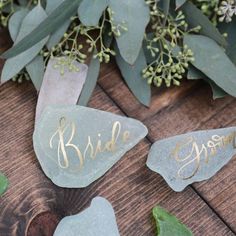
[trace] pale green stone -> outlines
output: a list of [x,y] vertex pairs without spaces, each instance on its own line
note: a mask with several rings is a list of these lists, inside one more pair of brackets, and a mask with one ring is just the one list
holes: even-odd
[[92,200],[91,206],[77,215],[69,216],[66,217],[61,220],[54,233],[54,236],[119,236],[119,233],[117,225],[114,211],[110,203],[105,199],[101,197],[97,197]]
[[[135,146],[141,139],[145,137],[147,133],[147,129],[142,123],[137,120],[90,108],[74,105],[69,106],[53,106],[45,108],[40,120],[36,125],[33,140],[35,152],[45,174],[58,186],[76,188],[85,187],[103,175],[129,150]],[[96,149],[98,150],[96,154]]]
[[192,183],[202,181],[210,178],[218,172],[223,166],[227,164],[236,153],[235,142],[236,130],[235,126],[230,128],[200,131],[193,132],[169,138],[155,142],[152,146],[148,156],[147,165],[150,169],[162,175],[168,184],[173,190],[178,192],[183,190],[184,188]]
[[[86,79],[88,67],[84,64],[77,62],[78,61],[71,62],[71,65],[59,65],[63,62],[65,63],[70,59],[67,57],[58,58],[51,58],[48,62],[41,87],[37,103],[35,120],[38,122],[45,107],[52,105],[71,105],[76,104],[79,96],[82,90],[84,83]],[[70,66],[72,66],[72,70],[70,70]]]

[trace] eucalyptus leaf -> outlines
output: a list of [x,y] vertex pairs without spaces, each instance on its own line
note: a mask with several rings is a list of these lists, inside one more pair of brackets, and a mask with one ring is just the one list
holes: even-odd
[[189,1],[187,1],[181,8],[185,16],[185,18],[190,27],[193,28],[199,26],[201,26],[201,28],[199,32],[201,34],[209,37],[216,41],[219,44],[225,47],[226,47],[227,43],[225,39],[221,33],[218,30],[202,12],[202,11],[197,8],[194,4]]
[[43,56],[39,55],[38,54],[27,66],[26,64],[26,69],[37,91],[39,91],[43,80],[44,75],[45,67]]
[[[155,55],[152,55],[151,51],[147,49],[147,45],[148,46],[146,41],[145,40],[143,44],[144,52],[145,56],[148,64],[150,64],[158,58],[160,54],[158,53],[160,52],[155,53]],[[177,57],[180,51],[181,52],[182,50],[180,46],[176,45],[173,47],[172,47],[170,42],[166,40],[165,43],[168,44],[171,51],[172,52],[174,57]],[[158,48],[159,48],[161,52],[161,49],[159,43],[160,42],[153,42],[152,45],[153,47]],[[152,33],[147,34],[147,40],[152,40],[154,36],[154,34]],[[163,60],[166,61],[167,58],[164,56]]]
[[225,97],[227,94],[226,92],[217,85],[216,84],[216,83],[211,80],[205,75],[200,71],[194,67],[190,65],[188,70],[187,77],[189,80],[193,80],[202,79],[208,83],[211,87],[213,95],[213,99],[216,99]]
[[187,79],[192,80],[202,79],[206,77],[204,74],[193,66],[191,65],[190,64],[188,70],[187,75]]
[[234,17],[233,17],[231,22],[229,23],[224,23],[226,22],[220,23],[219,28],[222,33],[227,33],[227,37],[226,38],[227,42],[226,53],[234,64],[236,65],[236,45],[235,41],[236,31],[236,18]]
[[166,21],[169,13],[170,5],[170,0],[162,0],[158,2],[159,7],[162,9],[165,16],[163,24],[164,26],[166,23]]
[[21,6],[27,6],[28,2],[27,0],[18,0],[18,2],[19,2]]
[[2,56],[2,57],[7,58],[13,57],[27,50],[39,42],[50,34],[56,31],[60,26],[62,24],[67,20],[71,18],[76,12],[81,0],[65,0],[64,2],[59,5],[56,9],[31,32],[27,35],[19,42],[10,49],[5,52]]
[[207,82],[207,84],[208,82],[211,87],[213,95],[213,99],[217,99],[222,98],[228,95],[224,90],[219,87],[216,83],[209,79],[205,81]]
[[[69,18],[68,20],[65,21],[56,31],[51,34],[49,39],[47,43],[47,48],[50,49],[59,43],[62,38],[64,34],[67,30],[71,22]],[[66,0],[47,0],[46,11],[49,16],[59,5],[65,1]]]
[[[8,81],[10,79],[22,70],[27,64],[33,60],[40,51],[47,41],[49,37],[47,37],[40,41],[32,47],[23,52],[16,56],[7,60],[4,65],[2,72],[1,79],[2,82]],[[15,45],[30,32],[38,26],[47,16],[43,8],[38,4],[38,5],[29,12],[23,20],[20,28],[19,33],[14,44]]]
[[236,67],[231,61],[225,53],[223,49],[213,40],[207,37],[199,35],[186,35],[184,38],[184,43],[188,45],[191,49],[193,51],[195,60],[191,63],[202,72],[214,82],[222,89],[229,94],[236,97]]
[[109,35],[109,34],[105,32],[104,37],[104,42],[103,42],[105,47],[110,48],[110,47],[112,43],[114,38],[113,35]]
[[97,26],[102,15],[104,11],[108,6],[109,2],[109,0],[83,0],[80,5],[78,11],[78,15],[81,22],[86,26]]
[[130,64],[134,64],[139,54],[142,44],[146,27],[150,19],[150,15],[149,8],[144,0],[119,0],[121,1],[114,0],[110,0],[110,7],[114,12],[113,17],[113,21],[115,25],[121,25],[126,27],[127,31],[121,29],[120,31],[121,35],[116,37],[117,44],[121,55],[126,62]]
[[175,0],[176,8],[177,9],[183,5],[187,0]]
[[14,42],[15,42],[21,26],[23,20],[28,13],[29,11],[30,10],[24,8],[20,10],[15,12],[10,18],[9,20],[8,27],[10,35],[13,41]]
[[8,184],[8,180],[0,171],[0,196],[7,190]]
[[147,82],[142,76],[142,71],[147,65],[144,53],[145,52],[141,49],[137,59],[134,64],[135,65],[129,65],[121,56],[117,47],[118,46],[115,46],[116,54],[116,61],[118,65],[122,75],[126,82],[128,86],[134,95],[139,101],[141,103],[146,106],[149,106],[151,98],[151,89]]
[[165,0],[161,1],[163,2],[163,11],[165,15],[165,18],[167,18],[168,13],[169,15],[170,4],[170,0]]
[[50,15],[59,5],[60,7],[60,3],[61,4],[66,0],[47,0],[46,9],[47,14]]
[[92,59],[88,68],[88,71],[86,80],[80,96],[78,103],[78,105],[85,106],[86,106],[95,88],[99,74],[100,68],[100,63],[98,58],[92,58]]
[[71,22],[69,21],[71,20],[67,20],[60,28],[50,35],[50,37],[47,43],[47,48],[50,49],[59,43],[63,36],[67,30]]
[[157,236],[193,236],[192,232],[174,216],[169,213],[164,209],[159,206],[156,206],[152,211],[154,219],[155,219],[157,228]]
[[13,10],[13,12],[17,11],[21,9],[21,6],[17,5],[19,4],[11,3],[10,2],[4,6],[1,10],[2,12],[7,13],[11,13]]
[[[143,45],[143,49],[146,59],[147,63],[149,64],[151,63],[158,57],[159,53],[156,53],[156,55],[152,55],[150,50],[147,49],[148,43],[147,45],[147,40],[153,40],[151,39],[153,39],[155,35],[153,34],[155,33],[148,33],[146,36],[146,38],[148,39],[146,40],[144,40]],[[154,47],[159,48],[159,46],[158,42],[156,42],[152,44],[153,46]]]

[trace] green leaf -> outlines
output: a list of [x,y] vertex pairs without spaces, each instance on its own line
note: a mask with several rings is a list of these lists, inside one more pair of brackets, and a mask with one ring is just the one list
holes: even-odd
[[18,2],[19,2],[21,6],[27,6],[28,2],[27,0],[18,0]]
[[189,66],[187,74],[187,79],[192,80],[202,79],[206,77],[201,71],[197,70],[194,66],[190,65]]
[[158,4],[160,8],[161,9],[162,9],[165,16],[165,18],[163,22],[163,25],[165,25],[169,12],[170,6],[170,0],[162,0],[158,2]]
[[208,83],[211,87],[213,95],[213,99],[216,99],[225,97],[227,94],[226,92],[217,85],[216,84],[216,83],[211,80],[205,75],[200,71],[194,67],[190,65],[188,70],[187,77],[189,80],[193,80],[202,79]]
[[[147,49],[147,47],[148,45],[146,40],[144,40],[143,43],[143,49],[146,60],[147,63],[149,64],[153,62],[158,57],[159,53],[155,53],[157,54],[155,56],[151,54],[151,51]],[[146,35],[147,39],[148,40],[152,40],[154,37],[154,33],[149,33]],[[154,47],[159,48],[159,46],[158,42],[156,42],[152,44]]]
[[235,41],[236,31],[236,18],[234,17],[233,17],[231,22],[229,23],[220,23],[219,28],[220,29],[222,33],[227,33],[227,39],[226,37],[227,42],[226,53],[234,64],[236,65],[236,45]]
[[3,54],[2,57],[7,58],[13,57],[27,50],[36,44],[50,34],[54,32],[67,20],[71,18],[76,12],[78,7],[81,0],[66,0],[61,4],[43,21],[30,33],[27,36],[14,46]]
[[[143,45],[144,51],[145,56],[148,64],[150,64],[158,58],[160,54],[158,53],[157,52],[155,56],[152,55],[150,50],[147,49],[147,41],[144,41]],[[173,47],[172,47],[170,42],[166,40],[165,43],[168,44],[171,51],[176,58],[178,55],[182,50],[178,45],[176,45]],[[159,43],[160,42],[153,42],[152,45],[153,47],[158,48],[159,48],[161,52],[161,49]],[[153,39],[154,35],[153,33],[148,33],[147,35],[147,39],[149,40]],[[166,61],[166,57],[163,57],[163,60]]]
[[[10,79],[22,70],[27,64],[33,60],[40,51],[47,41],[49,39],[46,37],[32,47],[16,56],[9,59],[5,62],[2,72],[1,79],[2,82],[8,81]],[[36,7],[31,10],[23,20],[16,41],[14,45],[18,43],[21,39],[39,25],[47,16],[43,8],[39,5],[36,6]]]
[[86,106],[96,86],[97,80],[99,75],[100,67],[100,63],[98,58],[94,59],[93,57],[88,68],[88,72],[86,80],[80,96],[79,98],[78,105],[85,106]]
[[218,30],[202,12],[202,11],[197,8],[194,4],[188,1],[181,7],[181,9],[185,16],[185,18],[190,27],[193,28],[199,26],[201,26],[200,34],[207,36],[211,38],[217,42],[219,44],[225,47],[226,47],[227,43],[225,39],[221,33]]
[[[43,79],[44,71],[44,61],[42,56],[38,55],[27,65],[26,64],[26,69],[29,74],[34,85],[37,90],[38,91],[39,91]],[[28,13],[30,11],[27,9],[21,9],[13,14],[10,19],[9,22],[9,30],[12,40],[15,42],[20,28],[23,20]]]
[[0,171],[0,197],[4,192],[5,194],[6,189],[7,191],[8,186],[9,182],[8,184],[8,180]]
[[169,13],[170,5],[170,0],[166,0],[162,1],[163,3],[163,11],[165,15],[165,18],[166,20]]
[[103,42],[105,47],[110,48],[110,47],[112,43],[114,38],[113,35],[108,35],[108,33],[106,34],[105,32],[103,37],[104,41],[105,42]]
[[62,26],[53,33],[51,34],[47,43],[47,47],[49,50],[60,42],[63,36],[67,30],[71,22],[72,21],[68,20],[63,24],[62,25]]
[[157,236],[193,236],[192,232],[174,216],[169,213],[164,209],[159,206],[158,206],[152,209],[153,216],[156,222],[157,230]]
[[2,12],[7,13],[11,13],[17,11],[21,9],[21,5],[20,7],[19,5],[14,3],[12,5],[10,2],[4,6],[1,10]]
[[108,6],[109,2],[109,0],[83,0],[80,5],[78,11],[78,15],[81,22],[86,26],[97,26],[102,15],[104,11]]
[[17,11],[10,17],[8,25],[9,32],[11,37],[13,41],[14,42],[15,42],[18,34],[23,20],[28,13],[30,11],[27,9],[22,9],[18,11]]
[[142,49],[141,49],[137,59],[133,65],[128,64],[121,56],[119,52],[119,50],[116,45],[115,47],[116,55],[116,61],[118,65],[122,75],[126,82],[128,86],[134,95],[139,101],[141,103],[146,106],[149,106],[151,98],[151,90],[150,85],[148,85],[146,80],[142,78],[142,71],[147,65],[144,53]]
[[207,82],[207,84],[208,82],[211,87],[213,95],[213,99],[223,98],[224,97],[228,95],[224,90],[219,87],[216,83],[209,79],[205,81]]
[[187,0],[175,0],[176,8],[177,9],[181,7]]
[[46,8],[46,12],[49,16],[54,10],[56,10],[57,7],[61,5],[59,4],[61,4],[66,0],[47,0]]
[[39,55],[38,54],[27,66],[26,64],[26,69],[37,91],[39,91],[43,80],[45,68],[44,59],[43,61],[43,56]]
[[139,52],[142,46],[142,42],[144,37],[144,33],[147,25],[150,19],[149,8],[144,0],[110,0],[110,7],[114,12],[113,17],[115,25],[124,25],[127,29],[127,31],[121,30],[121,35],[116,38],[117,44],[121,55],[128,64],[134,64],[139,54]]
[[[64,34],[67,30],[71,22],[69,18],[68,20],[65,21],[56,31],[51,34],[47,43],[47,48],[50,49],[59,43],[62,38]],[[47,3],[46,9],[46,13],[49,15],[62,3],[66,0],[48,0]]]
[[191,63],[196,67],[196,68],[202,72],[213,81],[222,89],[229,94],[236,97],[236,67],[231,61],[225,53],[223,49],[213,40],[207,37],[199,35],[186,35],[184,38],[184,43],[190,47],[194,54],[195,61]]

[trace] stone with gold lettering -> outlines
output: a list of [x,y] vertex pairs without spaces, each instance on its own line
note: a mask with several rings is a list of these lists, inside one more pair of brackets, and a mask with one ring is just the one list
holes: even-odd
[[103,175],[129,150],[137,144],[140,140],[146,136],[147,132],[147,128],[140,122],[134,119],[129,118],[116,115],[111,113],[76,105],[69,106],[50,106],[45,108],[40,120],[36,125],[33,138],[33,142],[36,155],[46,175],[58,186],[76,188],[85,187]]
[[169,138],[155,142],[152,146],[146,163],[149,168],[163,176],[166,181],[173,190],[178,192],[183,190],[187,186],[193,183],[205,180],[210,178],[218,172],[223,166],[227,164],[236,153],[236,146],[235,142],[236,130],[235,126],[228,128],[193,132]]
[[119,236],[119,233],[117,225],[114,211],[111,204],[105,199],[101,197],[97,197],[92,200],[91,206],[80,213],[76,215],[68,216],[62,219],[59,223],[54,233],[54,236]]

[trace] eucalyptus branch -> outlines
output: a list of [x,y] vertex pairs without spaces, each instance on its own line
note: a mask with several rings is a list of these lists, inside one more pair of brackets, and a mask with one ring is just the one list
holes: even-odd
[[193,54],[191,50],[185,44],[183,47],[183,37],[191,32],[195,32],[199,31],[199,27],[188,29],[188,25],[185,21],[185,17],[181,10],[174,18],[170,13],[166,17],[164,14],[157,6],[157,2],[153,0],[146,1],[150,8],[151,20],[151,28],[153,32],[153,36],[149,39],[146,35],[145,37],[147,48],[150,54],[153,58],[153,60],[143,71],[143,77],[147,79],[148,83],[151,84],[152,83],[158,87],[162,85],[164,81],[168,88],[172,83],[175,85],[179,85],[184,73],[188,67],[189,63],[194,60]]

